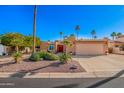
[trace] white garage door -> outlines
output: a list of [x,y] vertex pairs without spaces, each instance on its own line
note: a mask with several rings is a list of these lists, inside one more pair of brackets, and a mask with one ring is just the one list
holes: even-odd
[[82,44],[78,43],[80,44],[76,44],[76,54],[79,55],[99,55],[104,54],[104,44],[99,43],[101,44],[97,43],[99,44]]

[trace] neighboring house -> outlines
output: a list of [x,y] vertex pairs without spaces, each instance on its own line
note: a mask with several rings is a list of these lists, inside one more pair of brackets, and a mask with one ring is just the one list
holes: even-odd
[[117,40],[111,41],[113,40],[109,40],[109,45],[108,43],[109,48],[112,48],[112,53],[120,54],[124,54],[124,52],[121,48],[121,47],[124,43],[124,35],[122,35],[117,38],[115,39]]
[[123,42],[124,44],[124,35],[119,36],[116,40],[117,41]]
[[111,47],[118,47],[122,45],[123,43],[124,45],[124,42],[118,41],[109,41],[109,42],[108,46]]
[[66,51],[66,52],[78,55],[102,55],[107,53],[108,49],[108,40],[84,40],[86,39],[82,40],[78,40],[78,41],[73,37],[69,38],[71,37],[67,38],[67,40],[69,40],[71,42],[72,46],[66,46],[60,41],[55,41],[54,43],[46,42],[41,42],[41,50],[43,50],[48,51],[51,45],[51,43],[53,47],[52,47],[55,53],[57,53]]

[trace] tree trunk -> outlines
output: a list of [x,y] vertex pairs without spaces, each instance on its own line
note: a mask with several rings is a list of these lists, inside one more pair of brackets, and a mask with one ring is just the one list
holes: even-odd
[[60,41],[62,41],[62,35],[60,35]]
[[113,35],[113,39],[114,41],[114,37]]
[[20,47],[16,46],[16,52],[19,52],[19,48]]
[[35,46],[36,48],[36,4],[34,7],[34,18],[33,31],[33,53],[37,52],[36,51]]
[[77,32],[77,41],[78,39],[78,30]]
[[20,62],[20,58],[15,58],[15,61],[18,65]]
[[67,46],[65,44],[65,52],[67,55]]

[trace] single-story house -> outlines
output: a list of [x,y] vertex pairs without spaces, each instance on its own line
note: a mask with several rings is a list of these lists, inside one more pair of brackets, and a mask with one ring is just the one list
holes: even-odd
[[66,51],[66,52],[78,55],[102,55],[107,53],[108,51],[108,41],[103,39],[104,40],[84,40],[86,39],[82,40],[76,40],[75,38],[71,38],[71,40],[69,37],[69,41],[71,42],[72,46],[65,46],[61,41],[57,41],[53,43],[47,42],[41,42],[41,50],[49,51],[47,50],[49,50],[51,46],[53,46],[52,48],[55,53],[63,52]]
[[115,40],[118,41],[119,41],[124,43],[124,35],[122,35],[118,36],[119,37]]

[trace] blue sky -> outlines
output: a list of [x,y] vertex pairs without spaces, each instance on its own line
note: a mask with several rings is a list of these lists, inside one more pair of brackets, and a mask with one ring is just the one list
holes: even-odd
[[[91,38],[91,36],[90,32],[94,29],[95,29],[97,33],[97,37],[100,38],[108,36],[114,31],[116,32],[120,32],[124,34],[124,6],[61,6],[57,5],[59,6],[37,6],[37,36],[41,38],[41,40],[52,40],[59,39],[59,32],[62,31],[64,36],[72,34],[75,34],[75,29],[74,31],[75,25],[80,25],[81,29],[79,33],[80,34],[79,37],[82,38]],[[30,35],[32,34],[33,26],[33,7],[35,6],[0,6],[0,34],[6,33],[9,32],[19,32],[26,35]]]

